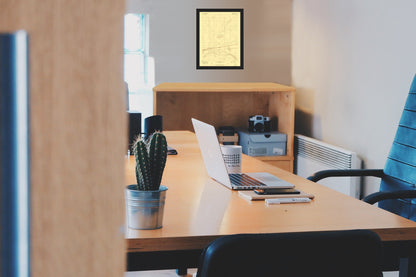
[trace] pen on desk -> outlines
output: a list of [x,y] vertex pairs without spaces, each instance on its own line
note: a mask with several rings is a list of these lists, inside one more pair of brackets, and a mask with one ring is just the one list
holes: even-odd
[[277,204],[282,204],[299,203],[307,203],[311,201],[311,199],[307,198],[274,198],[272,199],[266,199],[265,202],[266,205]]

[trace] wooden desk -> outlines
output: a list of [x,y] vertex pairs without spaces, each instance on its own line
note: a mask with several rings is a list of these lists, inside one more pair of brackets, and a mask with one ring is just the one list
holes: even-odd
[[[181,264],[185,266],[195,266],[195,255],[212,240],[221,236],[239,233],[268,233],[335,230],[368,229],[375,231],[391,251],[399,250],[405,253],[415,247],[416,237],[416,223],[330,189],[250,157],[243,155],[242,168],[244,172],[266,171],[296,185],[299,189],[315,195],[315,199],[310,203],[265,206],[263,201],[250,202],[240,197],[236,191],[232,191],[209,178],[204,166],[195,135],[187,130],[177,132],[165,132],[169,145],[178,150],[178,156],[169,156],[162,183],[168,187],[163,228],[156,230],[139,230],[127,229],[126,233],[129,270],[148,269],[157,267],[164,268],[175,268],[179,262],[174,260],[179,251],[191,254],[185,258],[189,264]],[[127,184],[134,183],[134,159],[131,157],[126,160],[126,172]],[[153,263],[152,259],[147,260],[143,258],[172,253],[166,264],[158,264],[161,258]]]

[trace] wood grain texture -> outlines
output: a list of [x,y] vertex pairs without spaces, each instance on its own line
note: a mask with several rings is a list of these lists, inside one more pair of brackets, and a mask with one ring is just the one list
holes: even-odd
[[78,0],[12,1],[0,0],[0,32],[26,29],[30,37],[30,93],[31,155],[31,276],[122,276],[125,267],[124,238],[121,230],[124,220],[124,201],[123,190],[120,186],[124,179],[123,158],[125,151],[127,128],[124,100],[125,94],[122,74],[123,24],[124,1],[82,1]]
[[231,126],[241,129],[248,129],[248,117],[252,115],[262,115],[271,117],[273,129],[287,134],[287,155],[283,157],[273,157],[266,160],[271,164],[293,172],[293,151],[294,129],[295,95],[295,88],[274,83],[162,83],[154,88],[154,114],[163,115],[163,130],[193,130],[191,119],[193,117],[218,127],[223,126]]
[[156,90],[159,91],[182,92],[182,91],[199,93],[202,92],[222,92],[226,91],[233,92],[264,92],[287,91],[295,91],[294,87],[287,86],[275,83],[265,82],[242,82],[236,83],[232,82],[226,83],[225,82],[219,83],[212,82],[208,83],[184,83],[179,82],[175,83],[162,83],[156,86]]
[[285,157],[287,156],[283,156],[284,159],[279,160],[278,158],[270,157],[257,157],[255,158],[271,165],[278,167],[284,170],[286,170],[290,172],[293,172],[293,160],[287,160],[289,159]]
[[[214,239],[224,235],[240,233],[265,233],[367,229],[375,231],[383,241],[397,241],[416,240],[416,223],[323,186],[262,162],[257,159],[243,155],[242,168],[243,172],[257,172],[266,171],[294,184],[303,192],[313,194],[316,198],[310,203],[305,203],[265,206],[264,201],[248,201],[240,197],[237,191],[233,191],[210,179],[206,172],[195,136],[192,132],[165,132],[169,145],[177,149],[179,155],[169,156],[163,179],[161,184],[168,186],[163,227],[157,230],[139,230],[127,229],[128,252],[156,251],[186,249],[201,249]],[[126,161],[126,184],[134,182],[134,159],[130,156]]]

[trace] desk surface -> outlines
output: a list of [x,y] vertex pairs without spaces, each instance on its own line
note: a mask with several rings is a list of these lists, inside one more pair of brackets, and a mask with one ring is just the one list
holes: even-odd
[[[242,168],[243,172],[251,172],[262,171],[269,172],[293,184],[304,192],[315,194],[315,199],[310,203],[305,203],[265,206],[263,201],[248,201],[240,197],[237,191],[232,191],[209,178],[204,166],[195,135],[187,131],[165,132],[169,145],[179,151],[177,156],[169,156],[163,177],[162,184],[168,187],[163,224],[163,228],[156,230],[135,230],[127,228],[126,233],[128,252],[160,251],[201,249],[208,243],[219,236],[240,233],[267,233],[313,231],[363,229],[369,229],[375,231],[383,241],[395,241],[416,240],[416,223],[330,189],[250,157],[243,155]],[[135,183],[134,168],[135,162],[133,157],[128,157],[126,161],[126,184]]]

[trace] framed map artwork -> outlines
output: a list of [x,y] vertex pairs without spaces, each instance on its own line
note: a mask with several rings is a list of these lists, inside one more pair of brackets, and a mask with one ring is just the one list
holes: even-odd
[[243,9],[197,9],[196,17],[197,21],[196,32],[196,52],[196,69],[243,69]]

